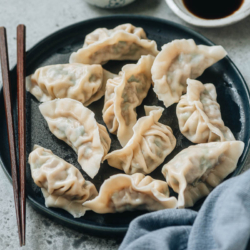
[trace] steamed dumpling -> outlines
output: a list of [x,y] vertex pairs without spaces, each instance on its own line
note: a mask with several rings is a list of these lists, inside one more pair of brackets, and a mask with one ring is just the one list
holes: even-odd
[[151,68],[154,60],[153,56],[147,55],[149,56],[142,56],[137,64],[129,64],[124,66],[118,77],[108,80],[106,88],[104,105],[103,112],[103,119],[111,133],[116,134],[122,146],[125,146],[130,139],[133,135],[133,127],[137,120],[137,114],[135,108],[139,106],[147,95],[149,89],[151,85]]
[[109,29],[103,28],[99,28],[95,30],[86,36],[83,47],[86,47],[96,42],[104,39],[107,38],[115,32],[118,31],[125,31],[125,32],[133,34],[137,36],[141,39],[147,39],[145,31],[140,27],[136,27],[131,24],[121,24],[123,25],[119,25],[113,29],[107,30]]
[[222,46],[214,46],[196,45],[192,39],[187,40],[183,39],[181,40],[175,40],[163,46],[161,51],[156,58],[152,67],[152,76],[154,84],[154,91],[158,96],[159,100],[163,101],[165,106],[168,107],[174,103],[177,103],[180,99],[181,95],[186,92],[187,85],[186,84],[186,80],[189,78],[194,79],[198,77],[203,73],[205,69],[209,67],[226,56],[227,54]]
[[29,154],[29,165],[30,163],[32,177],[37,186],[39,186],[41,189],[45,199],[45,205],[48,207],[52,207],[61,208],[67,211],[71,214],[76,218],[80,217],[84,215],[86,210],[82,205],[86,200],[92,199],[98,195],[98,193],[94,185],[90,182],[85,180],[80,172],[77,168],[55,155],[49,150],[39,146],[35,146],[33,151]]
[[91,201],[87,201],[82,205],[88,210],[92,210],[97,213],[103,214],[104,213],[111,213],[128,211],[137,210],[147,210],[152,211],[159,210],[167,208],[175,208],[177,204],[177,201],[175,197],[169,197],[169,191],[167,183],[163,181],[153,179],[149,176],[145,176],[142,174],[138,173],[130,176],[123,174],[118,174],[110,177],[109,179],[105,180],[100,189],[99,195]]
[[51,100],[58,98],[66,98],[66,97],[77,100],[84,104],[86,106],[93,102],[98,100],[104,95],[105,91],[106,83],[109,78],[113,78],[115,75],[103,69],[101,65],[86,65],[74,63],[75,64],[62,64],[45,66],[38,69],[31,75],[26,78],[26,89],[37,98],[38,101],[43,102]]
[[137,28],[130,24],[124,24],[116,27],[116,28],[109,30],[105,28],[99,28],[95,30],[91,33],[86,36],[83,48],[80,49],[76,52],[72,53],[70,59],[70,63],[97,64],[103,64],[110,60],[137,60],[143,55],[147,55],[149,54],[155,56],[158,54],[157,46],[155,41],[148,40],[144,31],[142,28]]
[[173,150],[176,144],[176,139],[173,134],[171,128],[163,124],[158,122],[161,116],[164,109],[160,107],[152,106],[145,106],[145,111],[147,116],[139,119],[136,124],[133,128],[134,133],[132,138],[129,141],[124,148],[112,152],[108,154],[105,158],[110,166],[123,170],[126,174],[130,174],[139,173],[148,174],[155,170]]
[[191,141],[195,143],[201,143],[217,141],[231,141],[235,139],[230,129],[224,125],[224,123],[221,117],[220,106],[217,102],[217,95],[215,87],[213,84],[205,84],[203,85],[200,81],[188,79],[187,82],[187,94],[182,96],[180,101],[177,106],[177,115],[179,123],[180,130],[183,135]]
[[96,122],[94,113],[79,102],[75,100],[67,98],[62,99],[57,99],[43,103],[39,107],[40,111],[46,120],[50,130],[57,138],[63,140],[70,146],[71,146],[78,155],[78,161],[85,172],[92,178],[99,172],[100,165],[110,148],[111,141],[106,128],[102,125]]
[[231,142],[213,142],[191,146],[183,150],[178,154],[169,162],[163,166],[162,172],[165,177],[168,184],[175,192],[179,193],[178,200],[178,207],[192,207],[196,201],[203,197],[207,196],[211,191],[214,188],[218,185],[231,173],[235,170],[238,160],[242,153],[244,148],[244,143],[240,141],[233,141]]

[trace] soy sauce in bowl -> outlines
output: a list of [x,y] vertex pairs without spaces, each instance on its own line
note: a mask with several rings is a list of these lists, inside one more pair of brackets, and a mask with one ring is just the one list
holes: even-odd
[[183,0],[184,6],[194,15],[201,18],[206,19],[219,19],[224,18],[231,15],[240,9],[244,1],[245,0]]

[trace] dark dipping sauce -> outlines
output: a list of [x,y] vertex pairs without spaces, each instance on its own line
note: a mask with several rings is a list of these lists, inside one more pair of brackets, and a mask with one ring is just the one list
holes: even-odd
[[244,1],[245,0],[183,0],[183,2],[186,8],[193,14],[198,17],[205,19],[218,19],[226,17],[232,14],[240,8]]

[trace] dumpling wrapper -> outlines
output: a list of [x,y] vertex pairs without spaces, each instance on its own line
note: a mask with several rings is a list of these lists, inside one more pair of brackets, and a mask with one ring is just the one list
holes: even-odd
[[217,101],[217,95],[215,87],[213,84],[205,84],[203,85],[200,81],[188,79],[187,82],[187,94],[182,96],[180,101],[177,106],[176,110],[180,129],[181,133],[188,139],[194,143],[201,143],[217,141],[231,141],[235,140],[234,136],[229,128],[225,126],[221,116],[220,106]]
[[109,30],[105,28],[98,28],[86,36],[83,47],[86,47],[96,42],[104,39],[107,38],[115,32],[118,31],[122,31],[122,30],[128,33],[134,34],[140,38],[143,39],[147,39],[145,31],[140,27],[136,27],[131,24],[128,23],[126,24],[119,25],[112,29]]
[[109,72],[103,69],[101,65],[86,65],[74,63],[75,64],[61,64],[45,66],[37,69],[34,74],[26,77],[26,88],[29,92],[35,96],[38,101],[43,102],[49,101],[58,98],[69,98],[74,99],[83,103],[86,107],[93,102],[98,100],[105,94],[106,83],[109,78],[114,78],[116,75]]
[[124,171],[126,174],[130,174],[139,173],[148,174],[155,170],[173,150],[176,145],[176,139],[173,134],[172,129],[168,126],[158,122],[161,116],[164,109],[160,107],[152,106],[144,106],[145,110],[147,116],[140,118],[137,122],[133,128],[134,133],[132,138],[129,141],[124,148],[112,152],[107,155],[104,160],[107,160],[109,165]]
[[125,146],[128,141],[130,140],[133,135],[133,127],[137,121],[137,114],[135,110],[142,102],[147,95],[147,94],[152,82],[151,77],[151,69],[154,59],[154,57],[150,55],[146,56],[142,56],[137,64],[129,64],[124,66],[118,77],[111,79],[107,81],[105,96],[104,106],[103,111],[103,119],[109,129],[110,133],[117,134],[118,139],[121,145]]
[[145,176],[142,174],[138,173],[130,176],[123,174],[112,175],[109,179],[105,180],[100,189],[99,195],[95,199],[86,202],[82,205],[88,210],[92,210],[97,213],[103,214],[136,210],[147,210],[152,211],[159,210],[167,208],[176,208],[177,202],[176,197],[169,197],[169,191],[167,183],[163,181],[153,179],[149,176]]
[[72,53],[70,57],[70,63],[97,64],[103,64],[110,60],[137,60],[143,55],[147,55],[149,54],[155,56],[160,52],[157,49],[157,45],[155,41],[148,40],[144,31],[142,28],[135,27],[130,24],[124,24],[116,27],[116,28],[109,30],[105,28],[99,28],[95,30],[91,33],[86,36],[84,46],[76,52]]
[[81,103],[75,100],[67,98],[62,99],[57,99],[43,103],[39,107],[41,113],[47,122],[50,130],[57,138],[63,140],[70,146],[71,146],[78,155],[78,161],[85,172],[92,178],[99,172],[100,165],[110,148],[111,141],[108,132],[104,126],[96,122],[95,118],[95,114]]
[[168,107],[174,103],[179,102],[181,95],[186,92],[187,85],[186,84],[186,80],[189,78],[194,79],[200,76],[204,71],[206,69],[223,58],[227,55],[227,53],[222,46],[214,46],[196,45],[193,39],[187,40],[183,39],[181,40],[175,40],[163,46],[161,52],[157,56],[152,67],[152,77],[154,85],[154,90],[160,100],[163,101],[165,106]]
[[41,188],[43,195],[45,199],[45,203],[46,207],[51,207],[60,208],[65,210],[69,212],[72,216],[76,218],[80,217],[84,215],[86,210],[82,204],[87,200],[92,199],[98,195],[98,193],[94,185],[90,182],[85,180],[79,170],[75,167],[52,153],[52,151],[39,146],[35,144],[34,150],[30,153],[29,158],[29,162],[31,170],[32,177],[37,186]]
[[178,200],[178,207],[180,208],[193,206],[197,200],[208,195],[212,190],[214,188],[220,184],[227,176],[235,170],[238,160],[242,153],[244,148],[244,143],[240,141],[234,141],[230,142],[213,142],[195,145],[196,146],[191,146],[183,150],[178,154],[169,162],[162,167],[162,172],[165,177],[168,184],[175,192],[179,193]]

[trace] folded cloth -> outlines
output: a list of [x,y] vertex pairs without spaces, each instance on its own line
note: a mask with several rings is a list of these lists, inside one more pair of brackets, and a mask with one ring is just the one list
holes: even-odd
[[233,250],[250,249],[249,239],[250,237],[250,170],[241,175],[230,179],[224,182],[213,190],[204,203],[198,213],[189,209],[167,209],[147,214],[139,217],[132,221],[130,225],[127,233],[119,249],[120,250],[146,250],[150,249],[157,250],[169,250],[167,249],[180,250],[186,249],[195,250]]

